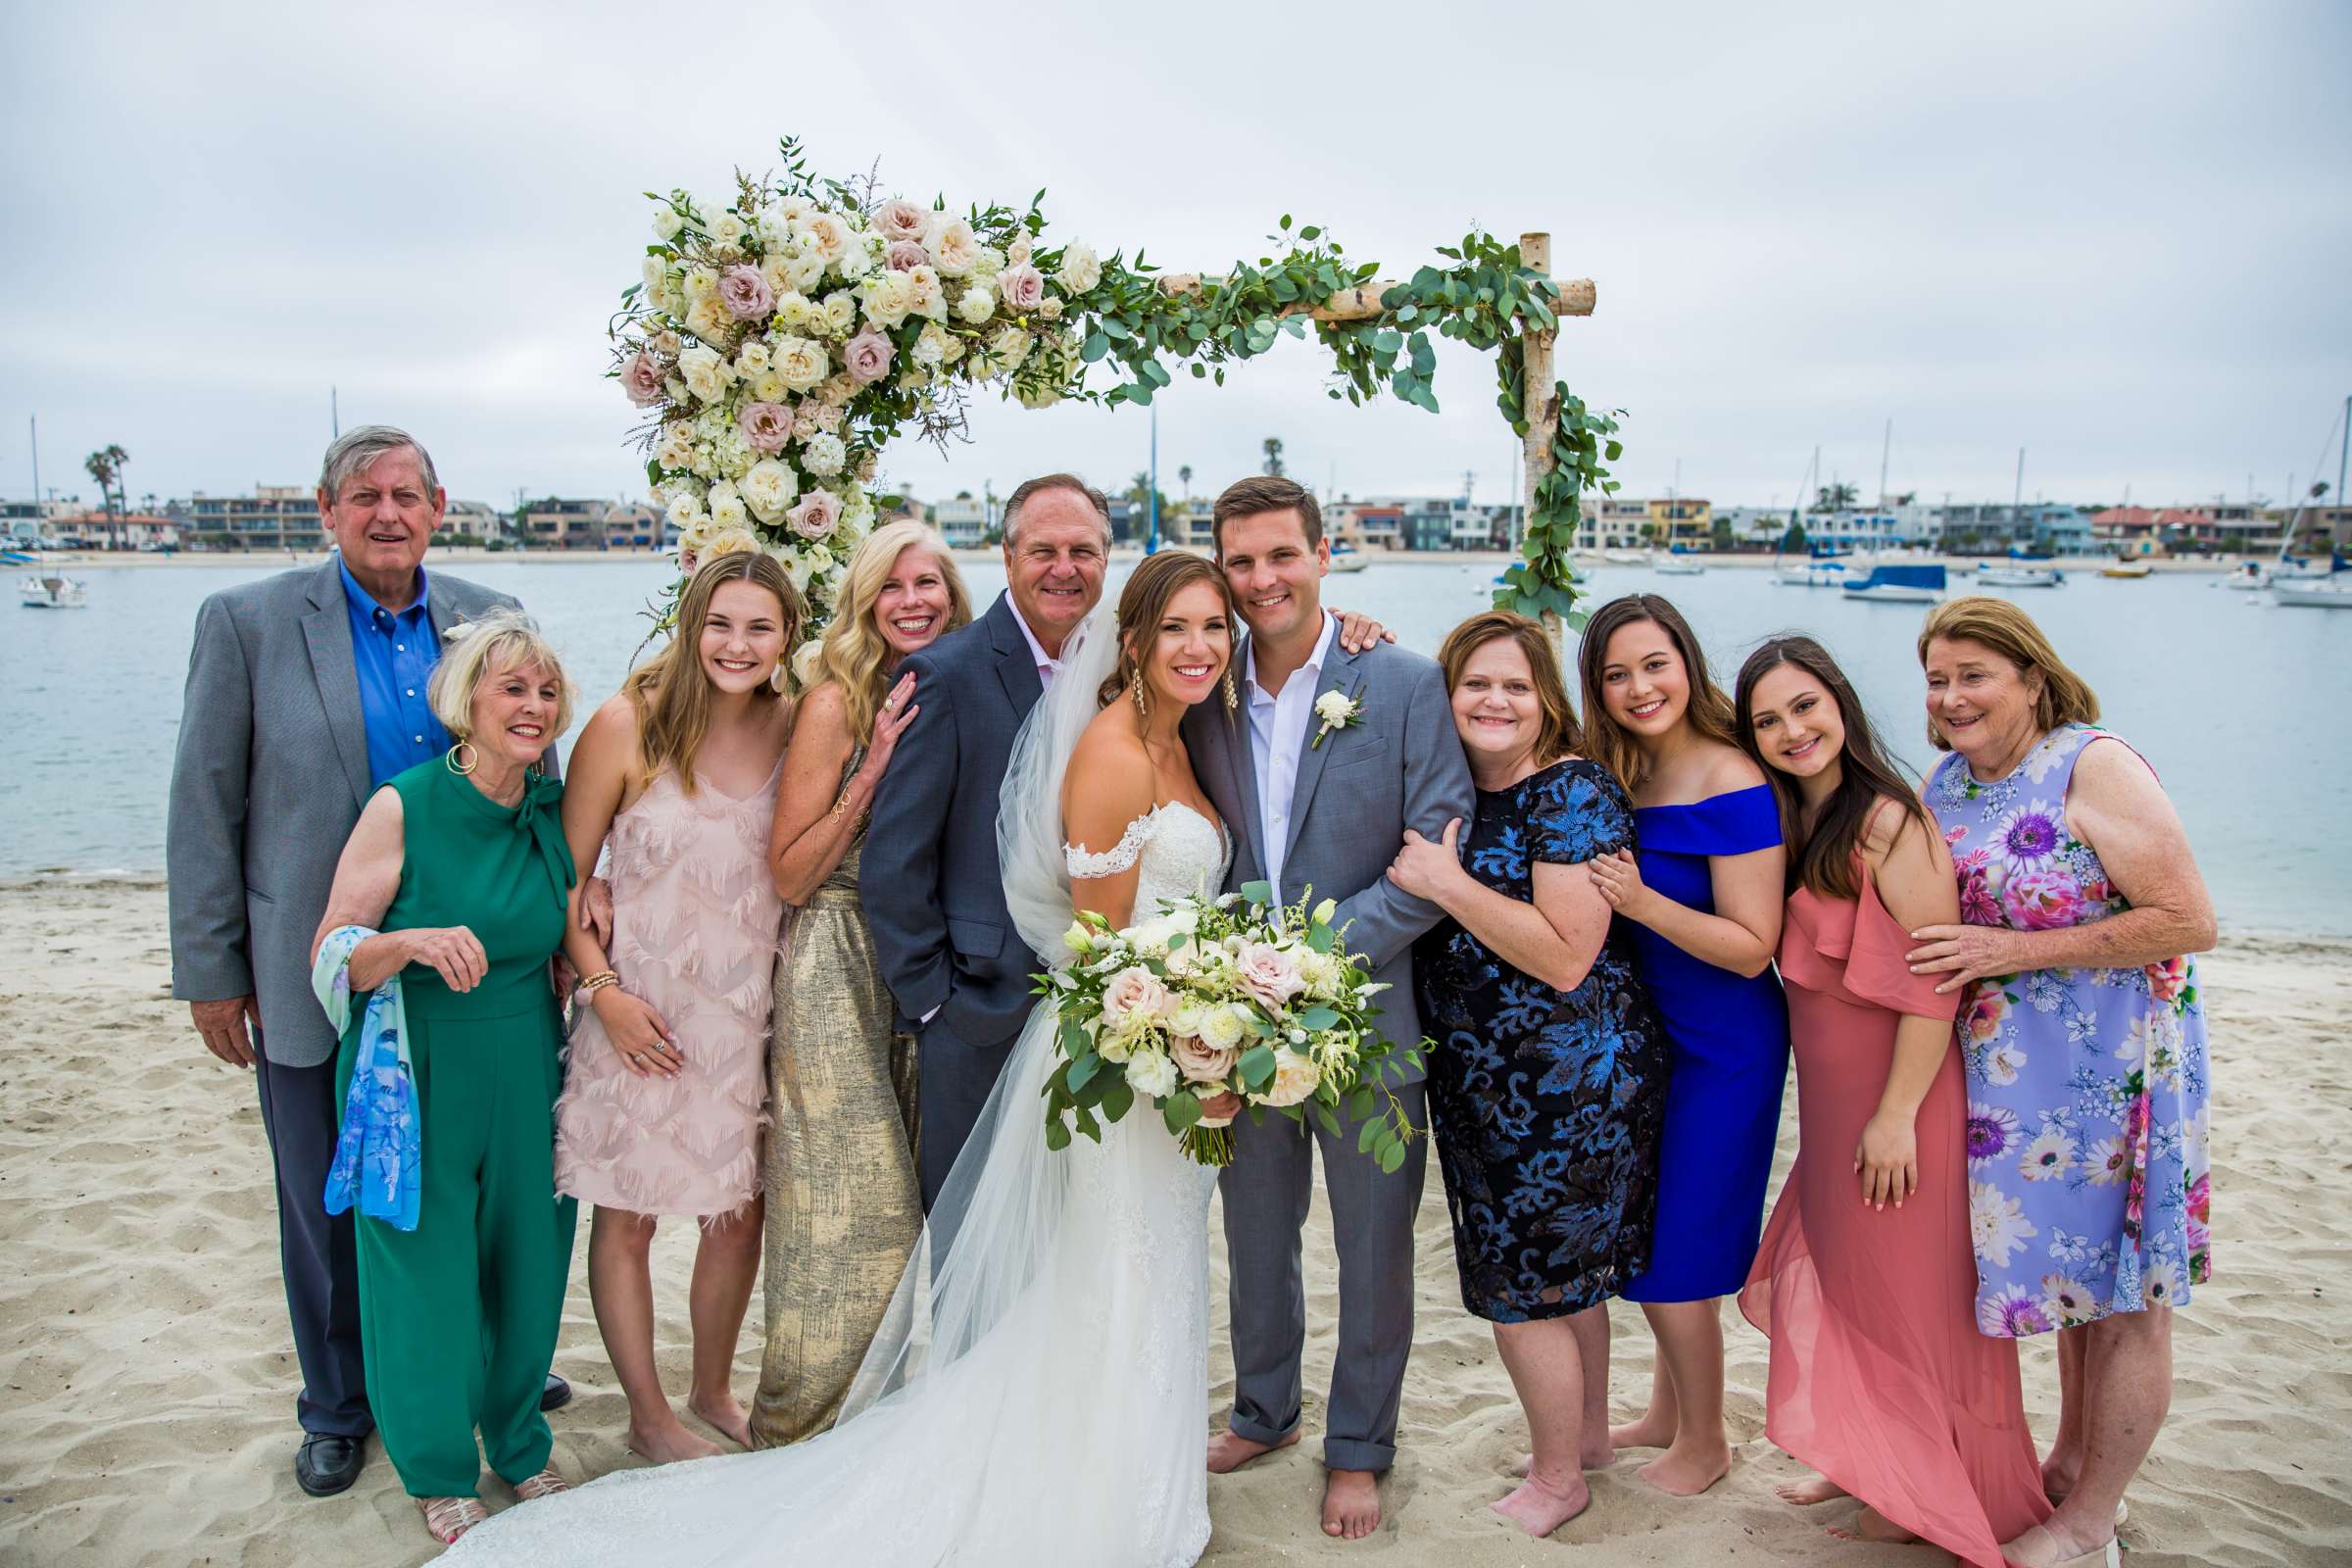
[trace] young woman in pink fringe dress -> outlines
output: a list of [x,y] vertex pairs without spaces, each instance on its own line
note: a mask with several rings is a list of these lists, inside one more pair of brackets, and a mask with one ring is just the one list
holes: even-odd
[[1871,1540],[1928,1540],[1974,1568],[2003,1568],[2002,1546],[2049,1515],[2022,1404],[2016,1344],[1978,1333],[1965,1139],[1966,1098],[1952,1025],[1959,1000],[1906,967],[1910,928],[1955,919],[1958,906],[1948,853],[1929,814],[1881,756],[1851,686],[1826,651],[1809,637],[1767,641],[1741,668],[1736,700],[1739,740],[1764,768],[1782,808],[1792,884],[1777,957],[1787,992],[1798,1083],[1799,1150],[1740,1299],[1743,1313],[1771,1338],[1766,1435],[1821,1477],[1780,1489],[1787,1501],[1808,1505],[1850,1494],[1864,1504],[1853,1534]]
[[[660,1215],[694,1216],[703,1226],[690,1291],[694,1365],[688,1409],[739,1445],[750,1443],[746,1414],[730,1389],[730,1370],[761,1250],[760,1151],[771,987],[783,913],[764,855],[793,707],[773,679],[797,637],[802,603],[774,562],[755,551],[708,560],[684,587],[673,640],[589,720],[568,770],[563,821],[580,875],[565,950],[582,976],[564,1095],[556,1106],[557,1190],[596,1205],[589,1250],[590,1296],[610,1358],[630,1405],[629,1448],[657,1462],[714,1454],[721,1449],[686,1427],[667,1401],[655,1364],[649,1250]],[[608,849],[612,912],[609,953],[578,914],[601,851]]]

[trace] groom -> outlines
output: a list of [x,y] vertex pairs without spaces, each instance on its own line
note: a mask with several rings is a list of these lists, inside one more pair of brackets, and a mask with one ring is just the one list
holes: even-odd
[[[1383,983],[1381,1032],[1404,1047],[1420,1041],[1408,949],[1442,915],[1438,906],[1406,896],[1384,876],[1409,827],[1439,839],[1451,819],[1471,816],[1475,797],[1440,669],[1429,660],[1383,643],[1349,654],[1319,598],[1330,558],[1315,498],[1292,480],[1264,475],[1235,482],[1216,500],[1212,515],[1217,556],[1250,635],[1237,653],[1239,704],[1201,703],[1183,729],[1198,775],[1227,823],[1243,825],[1229,885],[1265,879],[1285,904],[1312,892],[1339,900],[1344,940]],[[1238,1385],[1229,1430],[1209,1440],[1208,1469],[1220,1474],[1298,1439],[1304,1323],[1300,1233],[1309,1209],[1314,1145],[1320,1145],[1339,1263],[1340,1342],[1326,1412],[1324,1531],[1358,1540],[1380,1525],[1379,1475],[1393,1464],[1401,1385],[1412,1337],[1412,1227],[1423,1187],[1427,1143],[1417,1138],[1394,1175],[1357,1149],[1358,1124],[1342,1115],[1339,1138],[1280,1116],[1235,1122],[1235,1160],[1219,1179],[1230,1260],[1231,1336]],[[1417,1128],[1428,1126],[1420,1072],[1394,1089]],[[1315,705],[1325,693],[1345,694],[1355,715],[1344,725],[1328,725]]]

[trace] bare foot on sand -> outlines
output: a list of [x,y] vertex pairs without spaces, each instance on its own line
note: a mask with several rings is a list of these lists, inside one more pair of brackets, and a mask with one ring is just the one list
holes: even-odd
[[1492,1509],[1538,1539],[1547,1536],[1588,1507],[1591,1499],[1589,1488],[1580,1473],[1564,1491],[1530,1478],[1508,1495],[1489,1505]]
[[1254,1459],[1279,1448],[1297,1445],[1300,1433],[1295,1428],[1272,1444],[1259,1443],[1238,1435],[1229,1429],[1215,1434],[1207,1440],[1206,1468],[1210,1474],[1228,1474]]
[[[1614,1448],[1604,1441],[1586,1447],[1579,1455],[1579,1469],[1585,1471],[1606,1469],[1613,1464],[1616,1456]],[[1530,1474],[1533,1463],[1533,1452],[1519,1454],[1507,1472],[1517,1478],[1524,1479]]]
[[2070,1568],[2081,1562],[2104,1563],[2110,1568],[2119,1561],[2118,1544],[2111,1533],[2104,1541],[2084,1539],[2092,1532],[2076,1530],[2062,1513],[2042,1525],[2035,1526],[2001,1547],[2004,1560],[2024,1568]]
[[1613,1426],[1608,1429],[1608,1441],[1612,1448],[1644,1447],[1664,1448],[1670,1446],[1676,1438],[1675,1424],[1670,1420],[1662,1420],[1646,1411],[1642,1417],[1631,1423]]
[[1353,1541],[1372,1534],[1381,1524],[1381,1509],[1377,1476],[1374,1472],[1332,1469],[1328,1473],[1322,1515],[1323,1529],[1328,1536]]
[[1728,1472],[1731,1457],[1728,1446],[1720,1437],[1711,1444],[1680,1441],[1638,1472],[1644,1481],[1659,1490],[1678,1496],[1693,1496],[1705,1492]]
[[1893,1523],[1869,1505],[1863,1505],[1852,1528],[1829,1527],[1825,1533],[1841,1540],[1881,1544],[1913,1544],[1921,1540],[1916,1534]]
[[1780,1484],[1774,1488],[1775,1494],[1785,1501],[1797,1506],[1809,1506],[1848,1495],[1844,1490],[1824,1477],[1815,1476],[1804,1480]]
[[632,1424],[626,1438],[627,1449],[656,1464],[714,1456],[723,1451],[716,1446],[689,1431],[673,1417],[666,1426],[649,1429]]
[[739,1402],[729,1394],[712,1400],[689,1399],[689,1409],[741,1446],[750,1448],[753,1445],[747,1414]]

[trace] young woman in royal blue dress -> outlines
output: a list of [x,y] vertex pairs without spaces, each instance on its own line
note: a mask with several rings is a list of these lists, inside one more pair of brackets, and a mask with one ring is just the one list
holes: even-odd
[[1730,1448],[1722,1418],[1724,1377],[1720,1298],[1740,1290],[1756,1252],[1789,1051],[1785,1000],[1770,967],[1783,926],[1785,857],[1777,805],[1759,767],[1737,747],[1732,701],[1713,681],[1696,638],[1680,612],[1659,595],[1632,595],[1605,604],[1587,624],[1578,654],[1590,755],[1608,765],[1634,799],[1637,849],[1592,861],[1590,872],[1614,909],[1632,923],[1638,966],[1665,1024],[1672,1059],[1650,1265],[1619,1294],[1642,1304],[1657,1345],[1649,1408],[1638,1421],[1611,1430],[1612,1445],[1665,1449],[1641,1470],[1645,1481],[1676,1495],[1702,1493],[1730,1468]]

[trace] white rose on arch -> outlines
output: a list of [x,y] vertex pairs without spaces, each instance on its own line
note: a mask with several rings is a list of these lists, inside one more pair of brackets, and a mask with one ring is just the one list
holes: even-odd
[[925,243],[933,262],[943,276],[959,278],[969,273],[977,260],[979,243],[968,222],[958,218],[934,226]]
[[1069,294],[1085,294],[1097,286],[1101,279],[1102,271],[1099,258],[1093,247],[1082,241],[1074,241],[1063,250],[1061,264],[1055,274],[1056,279]]
[[744,502],[761,523],[775,525],[784,518],[799,490],[798,478],[787,465],[772,457],[757,462],[745,474],[739,485]]
[[831,371],[830,360],[823,346],[812,339],[794,336],[776,339],[772,353],[772,367],[792,392],[801,393],[810,391],[822,382]]

